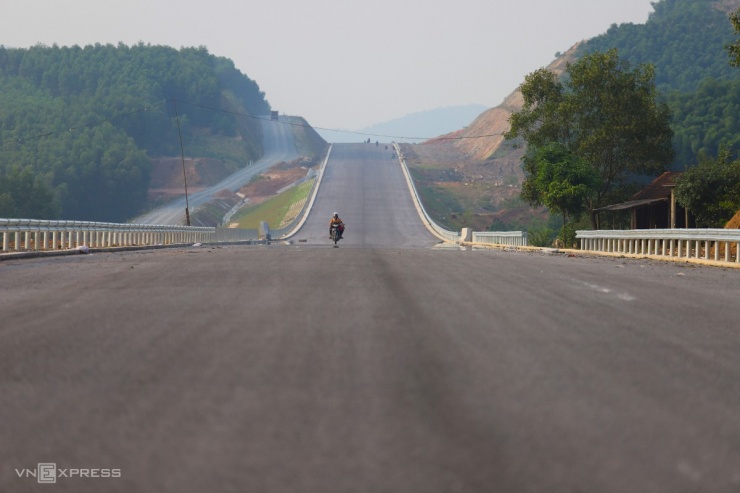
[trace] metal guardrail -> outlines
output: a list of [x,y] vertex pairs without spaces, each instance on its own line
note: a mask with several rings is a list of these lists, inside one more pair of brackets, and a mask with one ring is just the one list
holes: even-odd
[[217,243],[220,242],[227,242],[250,241],[259,239],[259,230],[257,229],[224,228],[215,228],[214,236],[212,241]]
[[447,241],[455,242],[459,242],[461,238],[459,232],[450,231],[443,228],[434,222],[426,211],[419,195],[400,149],[397,143],[393,142],[392,144],[395,150],[412,193],[412,197],[418,209],[422,215],[422,219],[428,227],[434,231],[439,236]]
[[482,243],[503,245],[512,246],[528,246],[528,235],[526,231],[506,231],[502,232],[494,231],[486,231],[482,232],[472,232],[472,239],[473,243]]
[[580,240],[580,249],[586,251],[621,253],[626,254],[649,255],[679,258],[690,258],[740,263],[740,256],[737,252],[740,248],[740,230],[724,229],[652,229],[648,230],[610,230],[576,231],[576,238]]
[[161,245],[187,243],[210,242],[214,240],[215,228],[159,225],[105,223],[99,222],[51,220],[13,219],[0,219],[0,234],[2,238],[2,252],[15,251],[30,251],[71,249],[82,246],[99,247],[146,245]]

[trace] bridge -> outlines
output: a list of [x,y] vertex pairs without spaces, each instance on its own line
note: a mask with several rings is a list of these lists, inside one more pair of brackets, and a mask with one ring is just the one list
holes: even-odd
[[[100,251],[85,255],[0,262],[0,423],[0,491],[37,491],[37,480],[17,473],[47,462],[78,475],[57,478],[62,491],[448,492],[531,491],[736,491],[740,489],[740,340],[737,315],[740,279],[731,269],[615,257],[571,256],[557,252],[511,251],[446,246],[423,225],[399,164],[382,145],[335,144],[309,217],[288,245],[216,245],[133,251]],[[328,237],[328,218],[336,210],[347,224],[346,239],[333,249]],[[120,478],[80,477],[79,469],[119,469]]]

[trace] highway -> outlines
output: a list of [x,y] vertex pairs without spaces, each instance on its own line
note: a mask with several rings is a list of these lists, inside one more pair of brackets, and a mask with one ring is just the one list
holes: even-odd
[[295,243],[326,244],[329,239],[329,220],[336,211],[345,224],[345,236],[339,243],[340,247],[430,247],[440,242],[422,224],[410,196],[408,187],[397,159],[393,159],[391,146],[369,144],[334,144],[330,157],[330,163],[327,167],[309,218],[300,230],[290,239]]
[[[210,201],[220,192],[226,189],[235,192],[248,183],[252,177],[265,171],[273,165],[280,162],[289,162],[299,157],[294,144],[292,126],[269,120],[261,120],[263,135],[263,145],[264,153],[263,157],[250,166],[243,168],[215,185],[188,195],[189,210],[191,215],[200,206]],[[185,213],[186,203],[185,197],[183,196],[133,219],[131,223],[144,224],[184,225],[186,221]]]
[[[420,225],[407,191],[398,184],[398,162],[373,145],[335,145],[312,214],[291,245],[195,247],[0,262],[0,476],[0,491],[241,492],[740,492],[740,327],[737,321],[740,278],[738,270],[641,260],[439,247]],[[15,472],[54,462],[58,468],[117,468],[121,478],[60,477],[52,487]],[[328,239],[328,218],[335,208],[347,223],[347,239],[334,249]]]

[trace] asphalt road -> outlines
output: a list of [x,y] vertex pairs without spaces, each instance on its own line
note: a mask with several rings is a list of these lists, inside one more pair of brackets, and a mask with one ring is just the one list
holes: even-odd
[[323,179],[309,217],[300,230],[290,239],[295,242],[313,245],[331,243],[329,237],[329,221],[334,212],[338,212],[346,227],[344,237],[339,243],[340,247],[427,247],[441,242],[429,232],[421,222],[415,208],[399,162],[393,158],[391,146],[360,143],[362,144],[334,144],[325,170]]
[[[250,166],[245,167],[213,186],[188,194],[189,209],[191,214],[204,204],[210,201],[220,192],[226,189],[235,192],[250,181],[252,177],[265,171],[276,163],[283,162],[289,162],[297,158],[298,154],[295,147],[292,127],[286,124],[263,119],[262,123],[264,156]],[[140,224],[184,225],[186,221],[185,213],[186,201],[184,196],[135,218],[131,222]]]
[[[636,260],[438,248],[411,224],[402,225],[398,248],[374,237],[373,228],[385,227],[361,214],[372,206],[380,219],[403,215],[407,206],[376,190],[376,200],[337,197],[334,201],[348,222],[348,247],[332,248],[327,237],[289,246],[201,247],[0,262],[0,491],[287,492],[740,492],[740,325],[737,320],[740,270]],[[346,147],[326,173],[327,199],[335,176],[361,176],[369,188],[393,168],[378,169],[372,148]],[[56,463],[59,469],[120,469],[121,478],[61,478],[52,486],[17,474],[40,463]],[[322,209],[318,223],[329,221]]]

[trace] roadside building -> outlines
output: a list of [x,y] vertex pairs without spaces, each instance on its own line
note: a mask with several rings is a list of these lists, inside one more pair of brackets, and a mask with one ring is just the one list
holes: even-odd
[[630,221],[631,229],[660,229],[691,228],[695,227],[695,221],[691,213],[676,202],[674,192],[676,178],[683,172],[665,172],[643,189],[631,197],[629,201],[600,208],[595,210],[597,214],[604,211],[628,211],[630,215]]

